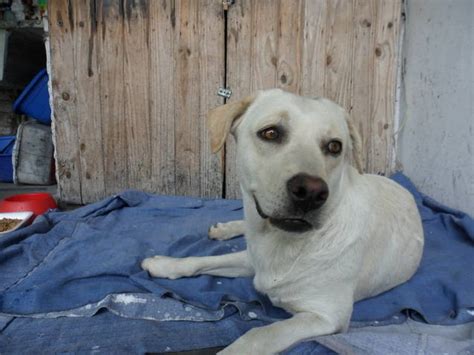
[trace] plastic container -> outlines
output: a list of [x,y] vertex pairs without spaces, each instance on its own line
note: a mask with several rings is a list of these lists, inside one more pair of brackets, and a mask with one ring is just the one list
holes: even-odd
[[21,124],[18,129],[16,142],[13,152],[14,178],[14,183],[19,184],[50,185],[54,183],[53,158],[53,148],[51,127],[32,121],[28,121]]
[[40,71],[26,87],[14,103],[13,110],[17,113],[27,115],[45,124],[51,124],[51,111],[49,102],[48,81],[48,75],[45,68]]
[[0,139],[0,181],[5,182],[13,182],[13,173],[12,154],[16,136],[2,136]]
[[11,196],[6,198],[0,202],[0,211],[5,213],[10,212],[18,212],[29,211],[33,212],[33,218],[46,212],[50,209],[58,208],[56,202],[50,193],[28,193],[26,194],[20,194]]

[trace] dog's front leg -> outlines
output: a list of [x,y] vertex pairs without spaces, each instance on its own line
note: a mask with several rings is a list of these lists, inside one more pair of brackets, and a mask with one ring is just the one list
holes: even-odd
[[176,258],[165,256],[156,256],[144,259],[141,264],[142,269],[148,271],[152,276],[173,279],[184,277],[188,277],[203,274],[218,276],[229,277],[250,276],[254,275],[254,270],[249,260],[248,255],[246,250],[239,252],[217,256],[199,257]]
[[270,325],[258,328],[253,328],[219,353],[220,355],[255,354],[263,355],[279,353],[302,341],[311,339],[318,336],[332,334],[343,330],[347,324],[341,324],[335,320],[325,319],[314,313],[296,313],[292,318],[274,323]]

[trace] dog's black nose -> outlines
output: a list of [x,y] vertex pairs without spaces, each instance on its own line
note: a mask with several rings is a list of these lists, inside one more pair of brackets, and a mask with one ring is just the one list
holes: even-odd
[[328,187],[325,181],[320,178],[315,176],[311,176],[307,174],[302,173],[294,176],[287,182],[287,188],[289,195],[293,202],[296,208],[305,213],[321,207],[327,200],[329,193]]

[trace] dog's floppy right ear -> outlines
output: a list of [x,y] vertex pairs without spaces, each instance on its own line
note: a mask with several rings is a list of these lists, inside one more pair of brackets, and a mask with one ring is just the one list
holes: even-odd
[[209,112],[207,122],[211,140],[211,148],[213,153],[218,152],[223,146],[231,129],[233,124],[238,118],[242,116],[255,99],[255,95],[245,97],[245,98],[239,101],[233,102],[217,107]]

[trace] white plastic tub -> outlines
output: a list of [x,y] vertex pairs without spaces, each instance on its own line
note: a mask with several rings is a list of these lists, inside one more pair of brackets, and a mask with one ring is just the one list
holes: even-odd
[[50,185],[54,182],[53,171],[53,148],[51,127],[32,121],[28,121],[20,125],[18,130],[16,142],[13,151],[13,176],[15,184]]

